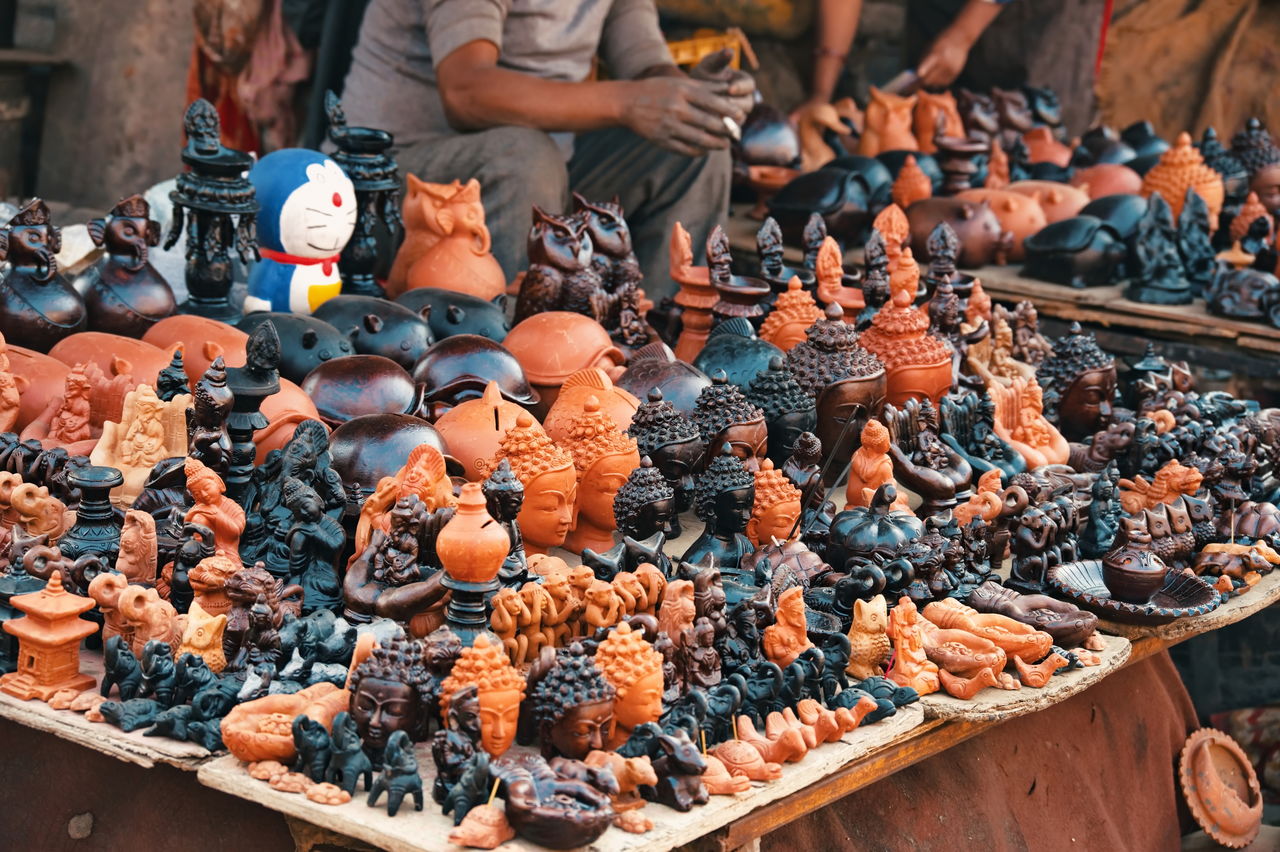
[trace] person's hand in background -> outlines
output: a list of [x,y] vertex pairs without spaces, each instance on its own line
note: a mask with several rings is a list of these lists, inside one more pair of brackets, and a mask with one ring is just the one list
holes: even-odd
[[940,88],[950,86],[963,71],[971,49],[988,26],[995,20],[1004,5],[996,0],[968,0],[955,19],[934,41],[916,69],[921,84],[927,87]]
[[744,70],[731,68],[733,53],[731,49],[725,48],[702,58],[688,73],[693,80],[722,84],[726,87],[720,92],[734,104],[741,115],[730,115],[739,125],[754,106],[756,86],[753,77]]
[[740,127],[747,114],[729,94],[729,86],[723,82],[713,84],[681,76],[656,76],[628,82],[628,98],[623,108],[622,123],[632,131],[659,146],[689,156],[699,156],[711,150],[727,147],[733,134],[723,119],[730,118]]

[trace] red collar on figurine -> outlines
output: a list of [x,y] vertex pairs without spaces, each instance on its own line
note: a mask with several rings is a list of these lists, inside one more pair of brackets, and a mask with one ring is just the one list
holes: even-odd
[[334,267],[340,259],[340,255],[336,254],[325,258],[311,258],[294,255],[262,247],[257,250],[261,256],[279,263],[298,265],[313,265],[322,264],[324,275],[331,275]]

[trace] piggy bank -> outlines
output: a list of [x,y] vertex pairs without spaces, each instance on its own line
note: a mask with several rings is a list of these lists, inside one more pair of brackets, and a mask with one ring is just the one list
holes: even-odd
[[1094,216],[1075,216],[1052,224],[1031,236],[1024,243],[1026,263],[1022,273],[1028,277],[1076,287],[1105,286],[1117,283],[1127,256],[1127,246],[1112,227]]
[[1008,261],[1019,261],[1023,259],[1023,241],[1029,236],[1039,231],[1048,224],[1047,218],[1037,198],[1006,189],[998,190],[981,188],[965,190],[954,197],[976,203],[987,202],[1003,230],[1012,233],[1012,244],[1008,254]]
[[940,222],[947,222],[957,235],[961,248],[957,261],[958,267],[971,269],[994,263],[1005,263],[1013,242],[1013,234],[1004,228],[987,201],[974,202],[952,197],[934,197],[915,202],[907,210],[913,254],[918,261],[926,262],[930,259],[927,246],[929,235]]

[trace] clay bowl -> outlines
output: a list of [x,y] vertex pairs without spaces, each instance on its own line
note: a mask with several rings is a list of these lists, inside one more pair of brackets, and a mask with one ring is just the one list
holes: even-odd
[[227,367],[245,366],[248,334],[226,323],[189,314],[179,314],[164,319],[152,326],[143,337],[143,341],[166,350],[177,342],[184,345],[184,369],[193,384],[200,379],[215,358],[222,355]]
[[1047,181],[1028,180],[1015,182],[1007,185],[1006,190],[1030,196],[1038,201],[1048,224],[1078,215],[1080,210],[1090,202],[1090,196],[1083,190],[1066,184]]
[[1057,596],[1113,621],[1133,624],[1156,625],[1168,623],[1182,617],[1201,615],[1217,608],[1222,600],[1220,594],[1199,577],[1174,571],[1167,572],[1163,585],[1146,604],[1127,603],[1112,597],[1103,580],[1102,560],[1084,560],[1050,567],[1046,576],[1047,584]]
[[377,355],[391,359],[407,370],[411,370],[435,340],[428,318],[432,308],[423,308],[416,311],[404,305],[371,296],[343,295],[324,301],[311,315],[328,323],[349,338],[356,354]]
[[10,364],[10,370],[15,376],[24,378],[28,385],[20,391],[20,408],[14,431],[19,433],[42,413],[54,397],[60,397],[63,393],[66,374],[71,370],[68,365],[57,359],[43,353],[10,344],[5,348]]
[[445,442],[438,431],[426,421],[408,414],[371,414],[354,418],[335,429],[330,438],[333,469],[339,473],[345,485],[358,485],[365,496],[369,495],[383,477],[394,476],[405,463],[410,452],[421,444],[429,444],[444,453],[452,473],[461,469],[458,463],[449,456]]
[[762,222],[768,216],[768,203],[779,190],[799,174],[799,170],[783,166],[765,165],[750,165],[748,169],[748,184],[756,196],[756,204],[747,212],[749,217]]
[[1204,728],[1191,733],[1181,751],[1179,765],[1179,781],[1184,796],[1195,820],[1215,842],[1229,848],[1243,848],[1252,844],[1260,830],[1263,814],[1263,800],[1259,780],[1249,758],[1235,740],[1221,731],[1210,728]]
[[417,409],[421,394],[410,375],[395,361],[376,355],[352,355],[325,362],[308,373],[300,387],[313,401],[322,421],[333,428],[356,417],[370,414],[411,413]]
[[1086,190],[1091,200],[1115,194],[1140,194],[1143,179],[1132,169],[1125,165],[1117,163],[1101,163],[1075,171],[1071,181],[1072,185]]
[[396,303],[418,312],[429,309],[428,322],[435,341],[459,334],[475,334],[501,343],[511,328],[505,312],[506,296],[490,302],[468,294],[434,288],[420,288],[407,291],[396,299]]
[[266,321],[273,322],[281,342],[281,357],[279,370],[281,377],[300,384],[310,372],[320,365],[330,360],[355,354],[351,341],[333,325],[313,316],[292,313],[256,312],[246,316],[237,323],[237,328],[249,335]]
[[145,341],[102,332],[89,331],[73,334],[61,340],[50,349],[49,355],[70,367],[83,363],[96,363],[107,376],[114,375],[113,364],[118,357],[128,363],[128,373],[137,383],[145,383],[154,387],[160,370],[168,366],[172,358],[174,344],[162,348]]

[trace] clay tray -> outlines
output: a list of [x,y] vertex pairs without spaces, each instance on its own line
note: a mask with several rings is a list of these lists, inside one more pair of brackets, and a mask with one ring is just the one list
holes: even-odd
[[[660,852],[682,846],[726,825],[760,807],[801,790],[875,750],[905,738],[925,719],[919,703],[900,709],[894,716],[846,735],[841,742],[818,746],[799,762],[784,765],[782,778],[766,784],[758,783],[746,792],[730,796],[712,796],[709,802],[684,814],[655,803],[648,803],[642,812],[656,824],[653,830],[637,836],[612,827],[588,848],[602,852],[645,849]],[[446,839],[454,821],[442,814],[430,795],[434,769],[429,744],[421,743],[415,747],[426,791],[424,810],[415,811],[411,800],[406,800],[395,818],[386,816],[384,795],[378,808],[367,807],[363,788],[358,788],[351,802],[337,807],[313,803],[303,795],[278,792],[247,774],[244,763],[229,754],[201,765],[197,778],[202,784],[391,852],[414,852],[418,850],[460,850]],[[506,850],[543,850],[539,846],[517,838],[499,847]]]
[[1098,633],[1105,643],[1104,649],[1098,652],[1101,661],[1099,665],[1075,669],[1054,675],[1047,686],[1040,689],[1024,686],[1017,690],[1005,690],[987,687],[970,700],[955,698],[942,691],[924,696],[921,700],[927,718],[954,719],[979,722],[993,722],[1002,721],[1042,710],[1084,691],[1123,666],[1129,659],[1132,644],[1126,638]]
[[[190,771],[212,754],[200,745],[161,737],[145,737],[142,729],[127,733],[110,723],[89,721],[84,714],[67,710],[55,710],[40,700],[22,700],[0,692],[0,716],[38,730],[46,732],[118,759],[149,768],[160,762]],[[102,653],[82,648],[80,652],[80,670],[100,682],[103,670]],[[114,694],[110,700],[120,700]]]
[[1146,604],[1133,604],[1113,599],[1104,584],[1102,560],[1084,560],[1055,566],[1049,569],[1046,576],[1046,584],[1060,597],[1111,621],[1129,624],[1150,625],[1164,624],[1180,619],[1201,616],[1217,608],[1221,602],[1221,595],[1204,580],[1171,571],[1166,574],[1164,587]]
[[1100,615],[1099,629],[1131,639],[1155,637],[1168,642],[1179,641],[1241,621],[1280,600],[1280,570],[1273,570],[1246,592],[1232,596],[1215,609],[1202,615],[1179,619],[1162,625],[1141,625],[1116,622]]

